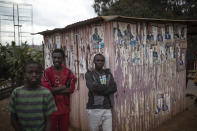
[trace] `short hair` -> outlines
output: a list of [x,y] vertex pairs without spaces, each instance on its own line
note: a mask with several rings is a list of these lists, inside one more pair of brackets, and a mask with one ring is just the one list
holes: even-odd
[[105,59],[104,55],[103,55],[99,53],[95,55],[93,59],[94,62],[96,60],[94,59],[98,56],[100,56],[104,58],[104,62],[105,60]]
[[55,49],[54,51],[53,49],[52,55],[52,57],[54,53],[61,53],[63,58],[65,58],[65,54],[63,50],[61,49]]
[[24,68],[24,72],[26,72],[27,65],[28,66],[32,64],[35,64],[39,66],[40,70],[42,70],[42,65],[38,62],[34,61],[30,61],[26,63],[25,62]]

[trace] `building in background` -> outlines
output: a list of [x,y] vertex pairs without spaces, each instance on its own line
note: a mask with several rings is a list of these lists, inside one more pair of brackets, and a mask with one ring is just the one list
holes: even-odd
[[113,127],[114,131],[146,131],[159,126],[162,123],[168,119],[172,118],[176,114],[185,110],[186,68],[186,55],[188,36],[188,26],[197,26],[197,20],[182,20],[152,19],[117,16],[101,16],[90,19],[69,25],[64,28],[57,28],[53,30],[48,30],[38,33],[44,35],[44,47],[45,67],[51,66],[52,62],[52,58],[51,55],[54,48],[63,48],[66,55],[65,62],[68,68],[69,68],[75,73],[78,78],[78,82],[77,89],[72,96],[71,107],[71,116],[70,120],[72,127],[82,130],[88,130],[87,117],[85,109],[87,101],[88,91],[86,87],[84,75],[87,70],[91,70],[94,55],[97,53],[101,53],[106,57],[105,67],[111,69],[118,87],[118,90],[114,98],[115,101],[113,121]]
[[33,31],[33,8],[32,4],[24,3],[17,3],[17,1],[1,0],[0,3],[0,43],[4,44],[9,43],[11,43],[11,41],[15,41],[17,45],[20,45],[22,43],[27,42],[30,44],[34,44],[33,36],[31,34]]

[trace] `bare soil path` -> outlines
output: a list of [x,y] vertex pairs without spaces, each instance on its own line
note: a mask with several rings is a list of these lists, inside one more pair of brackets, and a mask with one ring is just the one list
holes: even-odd
[[[195,104],[195,100],[197,97],[197,85],[196,87],[193,83],[193,81],[189,81],[188,86],[186,92],[186,94],[190,94],[190,95],[186,97],[186,101],[187,109],[183,112],[178,114],[172,118],[172,119],[165,122],[158,128],[151,131],[197,131],[197,104]],[[9,99],[10,98],[7,98],[3,100],[0,100],[0,131],[14,131],[10,124],[9,113],[7,107]]]

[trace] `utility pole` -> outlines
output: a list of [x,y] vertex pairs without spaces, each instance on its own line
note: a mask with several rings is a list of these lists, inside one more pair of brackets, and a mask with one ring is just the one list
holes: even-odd
[[14,42],[16,42],[15,29],[15,13],[14,9],[15,11],[14,5],[13,3],[13,21],[14,33]]
[[[33,6],[31,6],[31,20],[32,32],[34,32],[33,27]],[[32,43],[34,46],[34,36],[32,36]]]
[[20,35],[19,22],[19,12],[18,3],[17,5],[17,10],[18,22],[18,26],[17,24],[18,28],[18,43],[20,46]]
[[0,17],[0,44],[2,44],[1,36],[2,38],[1,34],[2,36],[1,31],[1,15]]
[[[4,44],[4,43],[8,42],[9,43],[14,40],[19,46],[24,41],[28,41],[26,42],[34,44],[33,38],[31,34],[33,31],[33,8],[32,4],[24,3],[8,2],[10,1],[4,0],[0,0],[0,17],[1,15],[0,22],[0,42]],[[6,28],[7,27],[9,28]],[[27,27],[29,28],[26,28]]]

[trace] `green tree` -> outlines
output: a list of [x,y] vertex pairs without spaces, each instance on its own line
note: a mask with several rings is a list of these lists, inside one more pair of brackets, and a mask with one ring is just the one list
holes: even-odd
[[1,75],[1,77],[0,78],[6,80],[9,78],[11,78],[13,84],[20,85],[23,83],[23,76],[24,64],[29,61],[33,61],[32,60],[40,62],[42,64],[43,59],[41,51],[36,51],[35,49],[31,48],[25,43],[19,46],[16,46],[14,41],[13,43],[12,41],[12,45],[2,46],[1,47],[2,53],[1,51],[2,57],[0,57],[4,62],[0,67],[1,73],[5,75]]
[[197,18],[196,12],[197,10],[197,1],[195,0],[94,0],[93,8],[98,15],[118,15],[136,17],[156,18],[167,18],[178,19],[183,18],[192,19]]
[[0,76],[0,80],[8,79],[9,78],[9,74],[7,70],[9,69],[9,66],[6,60],[7,52],[8,54],[7,47],[8,46],[4,46],[0,44],[0,63],[1,61],[0,68],[0,73],[1,71]]

